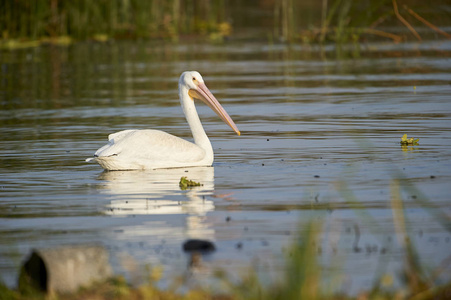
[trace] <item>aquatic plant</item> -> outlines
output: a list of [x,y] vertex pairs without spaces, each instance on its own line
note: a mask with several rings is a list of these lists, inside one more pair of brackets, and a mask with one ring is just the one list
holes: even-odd
[[192,181],[194,180],[190,180],[186,177],[184,176],[180,178],[179,186],[181,190],[185,190],[192,187],[198,186],[202,186],[202,184],[198,182]]
[[412,137],[411,138],[407,138],[407,134],[404,134],[401,139],[400,144],[405,146],[408,145],[419,145],[419,138],[416,138],[416,139]]

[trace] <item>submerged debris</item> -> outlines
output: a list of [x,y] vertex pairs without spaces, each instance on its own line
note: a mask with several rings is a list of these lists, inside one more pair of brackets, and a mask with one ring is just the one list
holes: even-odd
[[205,253],[212,252],[216,250],[216,248],[213,242],[206,240],[194,239],[190,239],[186,241],[185,241],[183,245],[183,250],[186,252],[201,252]]
[[179,187],[182,189],[180,190],[185,190],[192,187],[199,186],[204,186],[201,183],[186,179],[188,178],[184,176],[180,178]]
[[419,138],[416,138],[416,139],[412,137],[411,138],[407,138],[407,134],[404,134],[402,138],[401,139],[400,143],[402,146],[413,145],[419,145]]

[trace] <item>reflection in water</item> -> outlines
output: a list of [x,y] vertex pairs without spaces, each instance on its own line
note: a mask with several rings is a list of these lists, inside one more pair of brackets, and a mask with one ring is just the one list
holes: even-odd
[[418,148],[412,146],[402,145],[401,144],[401,148],[403,152],[418,152]]
[[[164,169],[147,171],[126,171],[104,172],[98,178],[106,183],[102,191],[107,194],[113,195],[111,202],[104,213],[115,216],[140,215],[171,215],[182,214],[186,215],[185,230],[181,230],[190,238],[212,238],[214,234],[213,230],[209,229],[204,219],[207,212],[214,210],[214,202],[205,197],[213,194],[214,188],[214,167],[197,167],[191,168]],[[203,184],[186,191],[181,191],[179,184],[180,178],[185,175],[190,179]]]

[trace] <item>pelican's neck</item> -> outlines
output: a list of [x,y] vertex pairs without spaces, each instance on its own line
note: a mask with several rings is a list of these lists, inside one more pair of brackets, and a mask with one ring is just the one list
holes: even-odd
[[206,151],[207,154],[213,155],[213,151],[211,143],[207,135],[206,134],[198,115],[197,111],[195,107],[193,99],[188,95],[189,89],[183,85],[179,85],[179,95],[181,103],[182,108],[184,112],[186,119],[189,125],[194,139],[194,143],[199,146]]

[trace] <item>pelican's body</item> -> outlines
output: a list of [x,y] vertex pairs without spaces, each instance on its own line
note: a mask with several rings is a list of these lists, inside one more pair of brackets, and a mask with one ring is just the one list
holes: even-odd
[[92,160],[96,160],[105,170],[125,170],[170,168],[204,166],[211,166],[214,159],[213,149],[200,121],[194,103],[194,98],[202,100],[208,105],[239,135],[240,133],[233,121],[205,85],[201,75],[196,71],[182,73],[179,82],[179,96],[184,113],[193,135],[194,143],[188,141],[159,130],[125,130],[109,135],[109,143],[96,151]]

